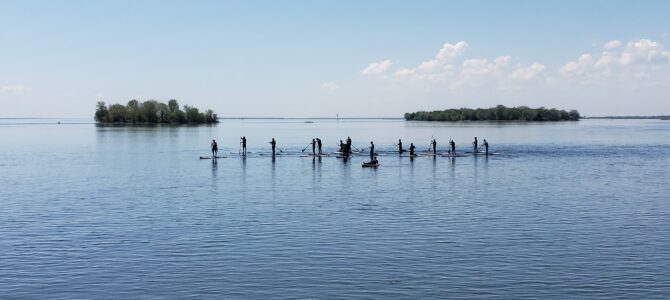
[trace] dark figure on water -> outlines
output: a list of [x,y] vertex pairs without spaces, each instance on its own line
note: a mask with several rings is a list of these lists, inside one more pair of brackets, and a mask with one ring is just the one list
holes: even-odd
[[375,150],[375,146],[373,142],[374,141],[371,141],[370,152],[370,158],[372,159],[374,158]]
[[339,152],[343,153],[344,151],[345,144],[344,144],[342,140],[341,139],[339,145],[340,149],[339,147]]
[[218,146],[217,142],[213,139],[211,144],[212,158],[216,158],[217,154],[218,154]]
[[475,155],[478,151],[478,144],[477,137],[474,138],[473,147],[473,153],[475,153]]
[[455,142],[452,140],[448,143],[450,143],[450,149],[451,147],[450,154],[454,156],[456,155],[455,145]]
[[243,155],[246,155],[247,150],[246,143],[246,138],[244,135],[242,138],[241,136],[242,151]]
[[485,140],[487,139],[483,139],[483,145],[485,149],[485,155],[488,155],[489,153],[489,145],[487,141]]
[[436,141],[434,138],[432,141],[432,146],[434,154],[436,155]]
[[312,139],[311,145],[312,147],[312,154],[315,155],[316,153],[316,139]]
[[271,144],[272,152],[272,156],[276,156],[275,155],[276,142],[274,138],[272,138],[271,142],[268,142]]
[[400,154],[401,156],[404,151],[402,146],[402,142],[400,138],[397,145],[398,146],[398,150]]
[[352,141],[350,137],[347,137],[346,143],[350,148],[352,144]]
[[316,138],[317,148],[318,146],[318,152],[320,156],[322,153],[322,142],[320,138]]
[[414,143],[411,143],[409,149],[410,155],[409,153],[410,157],[413,157],[415,152],[415,148],[417,148],[412,144]]

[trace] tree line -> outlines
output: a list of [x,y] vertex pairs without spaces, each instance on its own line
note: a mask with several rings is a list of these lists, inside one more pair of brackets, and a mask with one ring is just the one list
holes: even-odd
[[98,101],[94,118],[96,122],[101,123],[171,123],[175,124],[196,123],[218,123],[218,117],[216,113],[210,109],[200,112],[198,108],[192,106],[184,105],[183,110],[179,108],[179,103],[174,99],[169,100],[167,104],[153,100],[141,102],[134,99],[129,101],[126,105],[118,104],[113,104],[108,107],[104,101]]
[[543,107],[535,108],[530,108],[526,106],[512,107],[507,107],[503,105],[499,105],[495,107],[473,109],[467,108],[453,109],[449,109],[441,111],[421,111],[403,114],[406,120],[429,121],[578,121],[581,117],[577,110],[572,110],[568,111],[555,109],[556,108],[547,109]]

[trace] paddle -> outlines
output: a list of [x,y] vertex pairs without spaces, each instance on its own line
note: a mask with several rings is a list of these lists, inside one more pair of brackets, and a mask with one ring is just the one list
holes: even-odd
[[303,152],[311,145],[313,144],[311,143],[309,143],[306,147],[301,150],[301,152]]

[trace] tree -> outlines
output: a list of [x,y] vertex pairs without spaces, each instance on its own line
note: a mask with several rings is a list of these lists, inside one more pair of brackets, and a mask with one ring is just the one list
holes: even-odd
[[100,101],[98,102],[97,102],[95,115],[94,117],[95,121],[100,122],[108,122],[109,118],[109,114],[108,110],[104,101]]

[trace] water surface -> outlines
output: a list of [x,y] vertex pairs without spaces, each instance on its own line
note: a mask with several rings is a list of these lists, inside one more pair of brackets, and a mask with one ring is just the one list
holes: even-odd
[[[668,200],[670,155],[670,120],[588,120],[558,123],[440,123],[393,120],[268,120],[226,120],[214,126],[96,126],[87,120],[1,119],[0,130],[0,298],[99,299],[140,298],[360,298],[567,299],[670,299],[670,204]],[[459,152],[468,151],[472,137],[487,138],[498,157],[399,157],[390,152],[398,138],[424,152],[432,136],[443,153],[450,138],[455,140]],[[328,152],[349,135],[361,150],[373,139],[380,153],[381,168],[360,168],[365,156],[348,159],[302,157],[302,151],[314,137],[321,137]],[[202,160],[213,137],[217,140],[225,159]],[[237,155],[241,135],[248,137],[250,154],[245,160]],[[272,136],[286,155],[273,158],[266,155]]]

